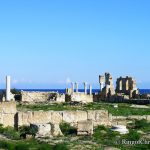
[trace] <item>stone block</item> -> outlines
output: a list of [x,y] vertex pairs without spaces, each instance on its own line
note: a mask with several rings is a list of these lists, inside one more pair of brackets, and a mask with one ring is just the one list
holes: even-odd
[[62,132],[61,132],[59,124],[55,123],[57,124],[53,124],[51,123],[52,130],[51,131],[52,136],[63,136]]
[[85,120],[87,121],[82,121],[78,122],[77,129],[77,135],[92,135],[93,133],[93,121],[91,120]]
[[38,133],[37,131],[36,137],[44,137],[52,135],[51,134],[51,125],[49,124],[30,124],[30,127],[33,128],[37,129]]
[[58,124],[62,122],[63,120],[63,116],[61,111],[52,111],[51,114],[51,118],[50,122],[56,124]]

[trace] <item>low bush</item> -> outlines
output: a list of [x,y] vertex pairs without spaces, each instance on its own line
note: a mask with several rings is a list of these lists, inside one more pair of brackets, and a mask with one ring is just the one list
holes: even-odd
[[20,126],[22,127],[18,127],[20,128],[18,129],[20,133],[20,136],[25,138],[27,134],[30,135],[32,135],[34,138],[35,136],[38,131],[38,129],[33,127],[27,126]]
[[76,135],[77,133],[77,129],[73,127],[68,123],[63,122],[63,123],[60,124],[60,128],[63,134],[67,136],[68,135],[72,135],[72,134]]

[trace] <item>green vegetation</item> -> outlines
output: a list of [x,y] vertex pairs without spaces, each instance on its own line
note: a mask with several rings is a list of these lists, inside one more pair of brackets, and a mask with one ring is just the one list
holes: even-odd
[[150,145],[137,145],[126,145],[121,143],[121,141],[125,139],[125,140],[132,141],[137,141],[143,138],[143,136],[142,134],[138,132],[140,130],[146,133],[150,132],[150,123],[143,119],[141,120],[136,120],[131,124],[129,125],[130,127],[129,133],[125,135],[120,135],[119,133],[110,131],[111,130],[103,126],[99,126],[94,130],[94,134],[93,137],[95,141],[102,144],[103,145],[107,145],[117,147],[122,149],[120,150],[132,149],[130,150],[145,149],[150,149]]
[[[96,150],[102,150],[106,146],[114,147],[118,148],[122,150],[129,150],[127,149],[133,150],[150,149],[150,144],[145,145],[123,144],[122,142],[123,140],[132,141],[137,141],[143,139],[145,139],[145,134],[150,132],[150,122],[145,121],[147,120],[141,119],[143,120],[133,120],[133,123],[128,125],[129,131],[129,133],[125,135],[121,135],[117,132],[114,132],[110,130],[110,128],[102,126],[99,126],[94,129],[94,134],[91,136],[76,136],[76,129],[71,126],[67,123],[64,123],[66,122],[60,124],[60,127],[62,131],[65,136],[60,137],[56,137],[49,140],[51,141],[47,143],[39,141],[33,138],[29,139],[23,139],[25,140],[18,139],[14,140],[15,138],[8,135],[16,134],[17,133],[19,139],[19,135],[19,134],[24,133],[28,133],[32,134],[36,132],[35,128],[34,131],[28,127],[24,126],[20,127],[18,131],[10,127],[4,128],[1,125],[0,129],[0,133],[7,133],[8,137],[12,137],[11,138],[2,140],[0,140],[0,148],[11,150],[32,150],[30,149],[39,150],[67,150],[71,149],[73,150],[85,148],[91,150],[89,149]],[[149,138],[146,140],[150,140],[150,136]],[[138,131],[142,131],[143,132],[138,132]],[[14,139],[12,140],[9,139]]]
[[62,130],[63,135],[67,136],[68,135],[76,135],[77,133],[77,129],[69,125],[71,124],[67,123],[63,122],[65,123],[61,123],[60,126],[61,132]]
[[28,135],[32,135],[34,138],[35,136],[38,131],[38,130],[39,129],[28,126],[22,126],[20,127],[19,128],[20,136],[24,138],[26,138],[27,133]]
[[23,111],[30,110],[36,111],[41,110],[46,111],[53,110],[57,111],[70,110],[96,110],[105,109],[109,111],[109,113],[110,113],[115,116],[120,115],[124,116],[135,115],[150,115],[150,109],[140,108],[130,108],[131,104],[127,104],[121,103],[118,104],[119,107],[118,108],[114,108],[112,103],[98,103],[95,102],[93,103],[78,105],[71,105],[68,103],[60,103],[62,104],[55,103],[51,104],[51,103],[44,104],[46,103],[34,104],[28,104],[30,105],[24,104],[18,104],[17,107],[18,110],[25,110]]
[[53,148],[53,150],[69,150],[67,146],[66,147],[66,143],[59,143],[61,144],[56,144]]
[[20,139],[20,133],[18,131],[11,127],[5,127],[4,129],[3,125],[0,125],[0,134],[4,135],[8,138],[13,140],[17,140]]
[[52,146],[51,146],[48,144],[44,143],[40,143],[35,140],[31,139],[33,140],[25,140],[21,141],[23,140],[15,141],[0,141],[0,148],[2,148],[10,150],[28,150],[32,149],[37,150],[52,150]]
[[4,137],[3,141],[1,138],[0,143],[0,148],[2,148],[8,150],[32,150],[30,149],[39,150],[68,150],[67,146],[64,144],[63,143],[57,144],[53,146],[44,142],[39,142],[35,139],[34,138],[21,140],[21,135],[27,135],[25,134],[33,135],[33,138],[37,132],[37,130],[36,128],[32,128],[28,126],[23,126],[21,127],[17,130],[11,127],[3,127],[0,123],[0,134],[4,136],[3,139]]
[[11,93],[14,94],[21,94],[21,92],[14,88],[12,90],[11,88]]

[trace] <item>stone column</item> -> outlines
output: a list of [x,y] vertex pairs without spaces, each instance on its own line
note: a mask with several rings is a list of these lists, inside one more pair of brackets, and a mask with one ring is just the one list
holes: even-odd
[[10,76],[6,76],[6,101],[10,101]]
[[82,83],[84,84],[84,93],[87,94],[87,83],[86,82]]
[[76,93],[78,93],[78,84],[79,83],[75,82],[76,89]]
[[101,92],[104,87],[104,83],[102,81],[100,84],[100,90]]
[[99,77],[100,89],[100,93],[104,87],[105,80],[105,76],[100,75]]
[[92,95],[92,85],[89,85],[90,95]]
[[72,93],[74,93],[74,82],[72,82],[71,85]]

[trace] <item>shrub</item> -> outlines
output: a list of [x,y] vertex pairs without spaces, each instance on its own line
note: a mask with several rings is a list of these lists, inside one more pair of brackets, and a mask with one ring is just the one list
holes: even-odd
[[135,128],[138,129],[142,129],[150,127],[150,123],[146,122],[148,121],[144,119],[140,120],[135,120]]
[[137,141],[141,138],[141,134],[139,133],[135,130],[129,130],[129,133],[125,135],[124,134],[124,138],[129,140],[130,141]]
[[11,93],[14,94],[21,94],[21,92],[14,88],[15,89],[11,89]]
[[64,123],[64,122],[60,124],[60,128],[63,134],[67,136],[67,135],[76,134],[77,134],[77,129],[69,125],[71,124],[67,123]]
[[25,137],[27,133],[28,134],[34,136],[35,136],[38,131],[38,129],[33,127],[27,126],[23,126],[19,127],[20,136]]

